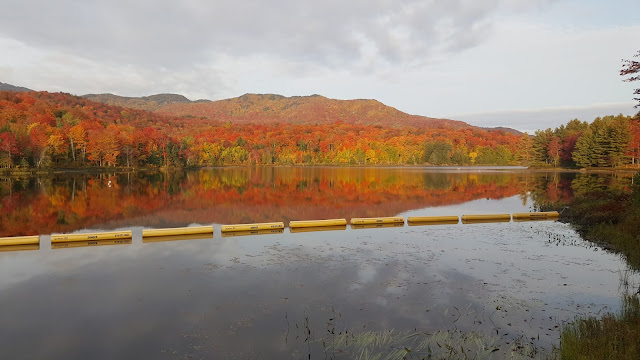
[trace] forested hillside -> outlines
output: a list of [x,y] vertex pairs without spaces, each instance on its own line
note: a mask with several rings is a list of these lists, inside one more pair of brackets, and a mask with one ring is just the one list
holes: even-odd
[[295,164],[505,164],[517,162],[520,137],[503,131],[488,131],[469,126],[458,128],[426,128],[406,126],[385,127],[378,125],[356,124],[341,122],[310,124],[286,124],[270,121],[268,115],[256,123],[234,124],[216,119],[172,116],[108,105],[61,93],[33,92],[25,93],[1,92],[0,97],[0,152],[3,167],[17,166],[46,168],[84,166],[177,166]]
[[380,125],[386,127],[400,127],[409,126],[413,127],[458,129],[474,127],[464,122],[445,119],[439,119],[407,114],[396,109],[371,99],[345,100],[330,99],[319,95],[287,97],[273,94],[246,94],[239,97],[225,100],[201,102],[185,102],[168,104],[159,108],[157,112],[167,115],[217,120],[236,124],[257,123],[268,123],[273,122],[299,124],[324,124],[338,122],[365,125]]
[[[326,98],[320,97],[316,113],[309,104],[291,111],[295,98],[275,97],[285,108],[263,108],[265,96],[231,99],[220,114],[210,113],[206,116],[165,114],[110,105],[63,93],[33,92],[0,92],[0,168],[22,167],[43,169],[85,167],[162,167],[293,164],[389,165],[402,164],[457,165],[520,165],[608,167],[637,164],[640,140],[637,120],[622,116],[597,119],[591,124],[575,120],[555,130],[538,131],[533,137],[497,130],[489,131],[460,122],[436,119],[427,126],[424,117],[416,117],[417,125],[410,121],[388,123],[388,119],[415,118],[372,100],[355,100],[352,107],[337,106],[327,107]],[[306,121],[288,123],[280,122],[282,114],[295,114]],[[241,116],[244,120],[231,122],[230,117]],[[189,105],[175,103],[166,106]]]

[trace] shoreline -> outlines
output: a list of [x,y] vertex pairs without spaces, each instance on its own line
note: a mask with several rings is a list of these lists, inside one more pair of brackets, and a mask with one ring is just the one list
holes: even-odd
[[68,168],[54,168],[45,170],[39,169],[4,169],[0,170],[0,176],[29,176],[44,175],[67,174],[89,174],[112,173],[157,172],[170,172],[209,169],[240,168],[308,168],[312,167],[333,168],[356,168],[403,169],[423,169],[439,171],[449,171],[453,170],[466,171],[514,171],[541,172],[550,172],[597,173],[633,173],[640,172],[640,168],[561,168],[529,167],[517,165],[428,165],[394,164],[356,165],[324,164],[300,164],[286,165],[275,164],[271,165],[231,165],[209,166],[176,167],[168,168],[164,167],[156,168],[112,167]]

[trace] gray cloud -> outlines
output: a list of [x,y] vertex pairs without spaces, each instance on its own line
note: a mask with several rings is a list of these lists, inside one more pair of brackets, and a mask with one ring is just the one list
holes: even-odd
[[405,64],[420,63],[439,53],[457,52],[477,45],[489,36],[493,14],[500,11],[528,11],[547,4],[551,0],[522,0],[518,1],[496,0],[479,1],[475,0],[411,0],[397,1],[383,0],[321,1],[282,0],[276,1],[190,0],[177,2],[165,0],[151,1],[94,1],[63,0],[59,1],[23,0],[5,4],[0,16],[0,35],[18,40],[33,47],[65,52],[71,55],[105,63],[181,70],[191,68],[196,64],[210,63],[217,56],[266,56],[331,68],[356,68],[364,63]]

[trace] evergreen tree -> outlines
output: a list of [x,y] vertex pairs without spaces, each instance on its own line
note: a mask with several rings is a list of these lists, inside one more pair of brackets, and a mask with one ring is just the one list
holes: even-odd
[[550,164],[550,160],[548,152],[548,146],[551,141],[552,137],[554,136],[553,132],[550,128],[545,130],[536,130],[533,137],[532,141],[531,152],[531,159],[534,164],[539,165],[546,165]]
[[576,143],[573,158],[577,165],[583,167],[604,167],[608,166],[613,167],[623,165],[625,153],[631,141],[631,136],[628,118],[622,115],[615,116],[607,116],[603,118],[598,117],[589,126],[585,133],[580,137]]

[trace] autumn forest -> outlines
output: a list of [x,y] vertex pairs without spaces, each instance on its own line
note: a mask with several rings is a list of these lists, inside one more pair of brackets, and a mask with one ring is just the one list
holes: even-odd
[[0,167],[7,169],[66,169],[91,167],[166,168],[237,165],[514,165],[550,167],[608,167],[637,166],[640,156],[640,119],[620,115],[597,118],[590,123],[575,119],[558,128],[537,131],[532,136],[507,129],[484,129],[456,121],[412,116],[372,100],[339,101],[317,96],[288,98],[272,95],[246,95],[239,98],[214,102],[192,102],[149,109],[122,107],[62,93],[0,91]]

